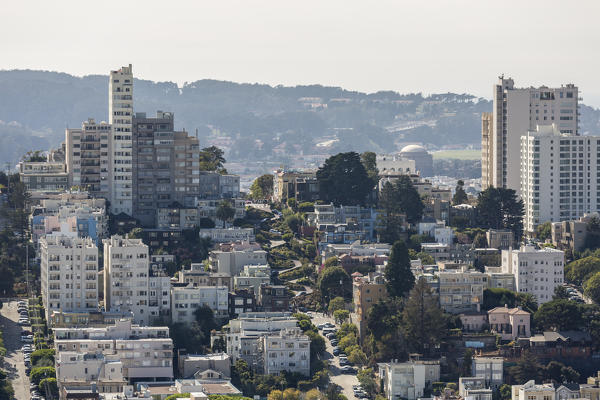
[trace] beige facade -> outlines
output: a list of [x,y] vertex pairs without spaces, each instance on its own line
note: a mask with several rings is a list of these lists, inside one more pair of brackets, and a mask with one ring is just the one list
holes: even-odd
[[353,300],[357,325],[359,331],[359,335],[362,340],[366,330],[366,321],[369,309],[379,301],[387,299],[388,295],[385,283],[384,278],[381,274],[369,273],[368,276],[355,278],[353,284]]
[[520,192],[520,164],[519,159],[520,137],[540,125],[550,125],[556,122],[561,133],[572,134],[578,134],[578,88],[572,84],[564,85],[558,88],[549,88],[544,86],[537,88],[515,88],[513,79],[501,76],[493,88],[493,110],[492,117],[487,113],[482,116],[482,160],[482,187],[492,186],[510,188]]
[[433,382],[439,381],[440,377],[440,365],[439,361],[409,361],[404,363],[392,362],[378,364],[380,377],[382,379],[385,396],[388,400],[396,400],[400,398],[410,400],[415,400],[424,396],[425,388],[429,387]]
[[486,232],[486,236],[488,247],[503,250],[505,250],[513,247],[515,241],[513,232],[509,230],[490,229]]
[[519,308],[496,307],[488,311],[489,326],[491,331],[500,334],[502,340],[514,340],[517,338],[527,338],[531,336],[530,323],[531,317],[530,313]]
[[439,284],[440,307],[445,311],[451,313],[457,313],[473,311],[479,311],[480,307],[483,302],[483,292],[488,284],[488,276],[484,273],[474,270],[470,270],[465,267],[454,270],[442,270],[437,273]]

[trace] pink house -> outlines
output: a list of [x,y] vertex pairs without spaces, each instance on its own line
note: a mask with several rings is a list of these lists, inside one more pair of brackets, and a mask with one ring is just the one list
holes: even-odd
[[530,321],[531,317],[530,313],[519,308],[509,308],[505,306],[503,307],[497,307],[488,311],[488,317],[490,330],[501,335],[502,340],[513,340],[518,337],[525,338],[531,336],[530,327]]

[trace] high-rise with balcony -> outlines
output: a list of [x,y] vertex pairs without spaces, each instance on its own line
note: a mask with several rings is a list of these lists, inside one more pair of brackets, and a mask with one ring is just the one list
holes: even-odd
[[132,130],[133,108],[133,83],[132,64],[127,67],[123,67],[118,70],[110,72],[109,85],[109,123],[113,126],[112,146],[111,150],[112,156],[110,174],[111,189],[110,194],[112,214],[124,213],[132,216]]
[[47,319],[53,311],[95,311],[98,307],[98,289],[97,285],[98,263],[98,249],[94,242],[91,238],[79,238],[75,236],[59,235],[48,235],[40,239],[40,251],[41,285],[42,299]]
[[482,183],[484,188],[490,186],[514,189],[520,192],[520,148],[521,136],[526,135],[528,131],[535,130],[538,125],[549,125],[556,124],[560,133],[578,135],[578,88],[572,84],[567,84],[557,88],[550,88],[543,86],[536,88],[515,88],[513,79],[501,76],[494,86],[493,101],[493,112],[482,114]]
[[521,137],[520,159],[521,173],[521,197],[524,203],[525,214],[523,221],[525,233],[533,234],[538,225],[547,222],[569,221],[578,219],[587,214],[600,211],[600,186],[598,180],[600,164],[600,136],[579,136],[561,133],[557,124],[550,126],[541,126]]
[[141,325],[148,324],[152,318],[149,312],[149,253],[148,246],[143,243],[141,239],[131,239],[116,235],[108,239],[103,240],[104,248],[104,303],[107,311],[131,311],[134,316],[134,322]]
[[89,119],[82,124],[82,128],[67,129],[65,137],[66,161],[67,171],[70,184],[82,188],[95,197],[109,198],[110,190],[110,181],[111,155],[109,150],[111,146],[112,129],[111,125],[105,122],[96,123],[94,119]]

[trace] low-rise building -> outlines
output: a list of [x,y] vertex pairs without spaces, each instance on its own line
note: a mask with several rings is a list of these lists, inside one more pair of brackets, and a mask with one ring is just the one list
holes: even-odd
[[244,313],[248,313],[255,312],[257,307],[256,302],[256,298],[254,292],[248,289],[238,289],[229,292],[229,314],[230,318],[235,318],[240,315]]
[[352,318],[357,325],[360,339],[362,340],[366,331],[366,322],[369,309],[379,301],[387,299],[388,295],[383,275],[379,273],[369,273],[368,275],[354,278],[353,283],[353,300],[355,313]]
[[234,227],[232,228],[203,228],[199,230],[199,234],[201,238],[208,238],[212,241],[216,243],[223,243],[241,241],[250,242],[255,240],[254,229],[252,228],[244,228]]
[[117,320],[134,318],[132,312],[108,312],[94,310],[96,311],[53,311],[48,318],[49,327],[54,328],[89,327],[105,327],[109,325],[114,325]]
[[460,314],[459,316],[461,320],[462,326],[463,331],[468,332],[479,332],[483,330],[488,324],[488,317],[487,313],[483,312],[472,311],[470,312],[465,312]]
[[415,400],[425,395],[425,389],[435,382],[439,381],[440,377],[440,365],[439,361],[422,361],[419,360],[400,363],[396,362],[382,363],[378,363],[380,379],[382,379],[385,396],[388,400],[396,400],[400,398],[410,400]]
[[297,327],[292,329],[284,329],[272,335],[267,335],[262,338],[262,353],[263,357],[264,373],[270,375],[278,375],[284,371],[295,373],[299,373],[305,376],[310,376],[310,339]]
[[503,250],[513,249],[515,241],[514,238],[514,234],[511,230],[503,229],[490,229],[486,232],[486,236],[488,247]]
[[251,289],[255,294],[259,294],[259,287],[264,284],[266,285],[270,284],[271,270],[268,265],[245,265],[239,275],[234,277],[234,288],[239,289]]
[[297,202],[315,202],[319,197],[319,189],[316,177],[316,171],[291,171],[279,170],[274,173],[273,186],[273,201],[285,203],[290,198],[295,198]]
[[533,294],[539,305],[543,304],[551,300],[556,286],[561,286],[564,282],[564,265],[565,259],[564,252],[556,249],[546,247],[538,249],[530,245],[522,246],[520,250],[502,250],[502,272],[512,274],[515,279],[516,292]]
[[485,380],[485,386],[494,389],[499,388],[503,383],[503,367],[504,361],[502,357],[474,357],[472,361],[472,376],[482,378]]
[[25,186],[28,191],[63,191],[69,188],[68,175],[65,162],[53,162],[47,161],[45,162],[20,162],[18,166],[20,180]]
[[199,219],[205,218],[211,220],[217,224],[217,226],[222,226],[225,222],[218,219],[217,215],[217,211],[224,202],[228,203],[230,207],[235,210],[233,219],[240,219],[245,217],[246,209],[245,199],[236,199],[232,198],[227,200],[219,199],[197,199],[196,203]]
[[203,263],[192,263],[189,269],[183,269],[178,272],[178,279],[179,283],[191,284],[195,286],[227,286],[231,291],[232,287],[232,276],[226,273],[207,271]]
[[437,272],[438,282],[439,288],[440,306],[444,311],[451,313],[457,313],[479,311],[483,300],[483,291],[488,285],[488,276],[484,273],[475,270],[471,270],[464,266],[459,269],[444,269]]
[[450,254],[450,245],[441,243],[421,243],[421,251],[429,255],[434,258],[435,262],[449,260],[451,259]]
[[592,339],[589,333],[584,331],[546,331],[541,334],[532,335],[529,339],[530,352],[541,360],[546,361],[560,359],[590,359],[592,350]]
[[[101,353],[83,353],[68,351],[57,352],[55,366],[57,383],[60,394],[64,393],[66,387],[72,390],[79,388],[85,389],[93,384],[98,393],[115,393],[122,392],[124,387],[127,383],[123,373],[123,364],[117,355],[105,355]],[[66,397],[61,396],[61,399]]]
[[189,284],[185,286],[174,285],[171,290],[171,317],[172,323],[193,323],[196,319],[195,310],[204,305],[209,307],[214,313],[215,318],[224,319],[228,317],[228,287],[224,286],[194,286]]
[[459,377],[459,394],[462,398],[472,400],[492,400],[492,389],[485,385],[485,378],[475,377]]
[[344,254],[355,256],[389,256],[391,249],[391,245],[383,243],[362,243],[359,241],[348,244],[328,244],[323,248],[322,255],[322,260],[326,260],[328,258],[334,256],[340,256]]
[[105,356],[115,356],[121,361],[123,368],[123,376],[128,382],[172,380],[173,376],[173,343],[169,335],[169,327],[153,327],[133,325],[131,320],[119,320],[115,324],[102,328],[87,327],[83,328],[54,328],[54,346],[57,354],[68,351],[85,354],[92,354],[101,353]]
[[519,308],[509,308],[505,307],[496,307],[488,311],[489,325],[491,331],[499,334],[503,340],[514,340],[520,337],[523,338],[531,337],[530,326],[530,321],[531,315],[530,313]]
[[229,379],[221,379],[217,378],[205,379],[193,379],[177,379],[175,382],[175,393],[190,393],[190,400],[200,400],[205,399],[212,395],[232,396],[237,397],[243,394],[231,383]]
[[261,249],[260,244],[244,242],[242,243],[234,243],[230,245],[223,245],[218,250],[214,250],[209,253],[209,263],[212,271],[227,274],[231,276],[238,275],[245,265],[267,265],[267,252]]
[[264,312],[284,312],[289,310],[289,297],[290,297],[288,289],[285,285],[274,285],[260,284],[258,291],[258,298],[257,304],[259,309]]
[[522,385],[513,385],[511,389],[512,393],[512,400],[556,400],[556,395],[554,385],[550,383],[540,384],[536,384],[534,380],[531,380]]
[[178,367],[179,375],[184,378],[192,378],[199,372],[210,370],[217,372],[221,378],[229,378],[231,374],[230,368],[231,370],[230,357],[225,353],[201,354],[182,354],[180,353],[178,357]]
[[[312,213],[307,213],[307,224],[310,226],[315,226],[321,231],[328,233],[330,232],[330,227],[335,228],[343,228],[343,232],[357,232],[357,235],[364,240],[373,240],[374,229],[376,225],[377,213],[373,208],[367,208],[359,206],[335,206],[332,204],[324,204],[320,205],[316,204]],[[351,243],[354,241],[346,240],[342,241],[326,240],[327,243]]]
[[565,250],[569,249],[571,252],[580,251],[584,249],[585,244],[588,233],[587,225],[592,217],[599,217],[598,213],[592,213],[588,215],[585,215],[577,220],[556,222],[552,222],[551,233],[551,240],[553,245],[560,249]]

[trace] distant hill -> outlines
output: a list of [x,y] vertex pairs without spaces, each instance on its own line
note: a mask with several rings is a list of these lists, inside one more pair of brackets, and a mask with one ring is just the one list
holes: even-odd
[[[217,144],[225,148],[228,161],[265,161],[280,162],[294,155],[329,154],[346,150],[392,152],[406,142],[421,142],[430,147],[480,145],[480,113],[492,109],[491,101],[466,94],[401,94],[389,91],[370,94],[317,85],[289,87],[202,80],[180,86],[170,82],[155,82],[136,79],[134,89],[134,110],[152,115],[158,110],[173,111],[177,128],[184,128],[193,134],[197,128],[202,144]],[[15,162],[28,150],[55,147],[63,140],[65,127],[76,127],[89,117],[99,120],[107,120],[108,77],[97,75],[78,77],[63,73],[25,70],[0,71],[0,162]],[[583,105],[580,126],[583,133],[600,133],[600,111]]]

